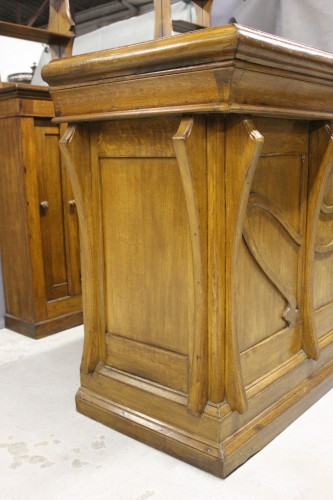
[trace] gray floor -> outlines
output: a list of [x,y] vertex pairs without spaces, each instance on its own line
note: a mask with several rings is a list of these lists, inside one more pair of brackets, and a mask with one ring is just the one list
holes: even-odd
[[75,412],[74,398],[79,382],[79,368],[82,345],[83,329],[79,327],[36,342],[4,329],[0,330],[0,394],[1,402],[0,425],[0,500],[101,500],[124,500],[169,499],[193,500],[197,499],[250,500],[333,500],[333,390],[323,398],[269,445],[225,480],[221,480],[116,432]]

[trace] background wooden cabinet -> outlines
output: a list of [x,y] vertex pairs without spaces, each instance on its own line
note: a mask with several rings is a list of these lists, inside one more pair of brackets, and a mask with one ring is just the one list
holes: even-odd
[[59,126],[52,124],[53,106],[47,90],[27,85],[2,84],[0,91],[0,140],[1,162],[0,204],[0,238],[6,309],[5,321],[6,327],[36,338],[82,323],[81,287],[78,224],[75,202],[66,172],[61,162],[58,144],[60,136]]

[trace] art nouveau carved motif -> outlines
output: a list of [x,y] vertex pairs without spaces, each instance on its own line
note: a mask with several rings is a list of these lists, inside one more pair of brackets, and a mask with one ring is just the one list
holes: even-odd
[[[331,186],[327,186],[325,192],[325,193],[321,207],[320,215],[324,223],[331,220],[333,215],[333,206],[329,200],[326,201],[327,196],[328,196],[332,193],[327,191]],[[315,247],[315,252],[321,254],[325,254],[330,253],[333,249],[333,239],[326,239],[326,241],[318,241],[318,234],[317,236]],[[325,127],[325,131],[329,141],[333,134],[332,128],[328,123]],[[331,171],[328,177],[332,177],[332,171]]]
[[273,285],[285,299],[287,303],[286,309],[283,314],[283,318],[287,324],[293,326],[297,323],[299,314],[296,296],[293,293],[283,281],[270,261],[270,255],[263,253],[263,248],[257,245],[255,237],[252,232],[251,227],[251,210],[255,209],[259,209],[268,213],[278,223],[297,246],[301,246],[302,242],[300,236],[289,223],[283,212],[277,207],[272,204],[271,201],[258,194],[252,193],[249,198],[249,202],[246,216],[244,222],[243,236],[249,250],[259,266]]
[[[321,159],[318,168],[312,167],[312,176],[310,176],[309,193],[307,208],[307,235],[303,234],[303,230],[296,229],[289,221],[288,214],[261,193],[252,192],[249,198],[247,214],[245,218],[243,236],[248,249],[262,271],[285,300],[287,304],[282,316],[288,326],[293,327],[302,319],[304,320],[303,339],[303,345],[305,352],[316,360],[319,354],[318,337],[316,330],[314,316],[313,284],[314,264],[314,252],[323,255],[330,253],[333,249],[333,241],[329,236],[318,238],[318,224],[321,213],[322,220],[327,220],[332,212],[332,206],[323,200],[331,170],[332,156],[330,141],[330,129],[328,125],[312,133],[312,149],[321,149]],[[271,255],[267,253],[254,232],[251,222],[252,213],[267,214],[265,224],[268,230],[270,224],[278,224],[282,230],[282,234],[294,244],[300,259],[303,251],[305,260],[305,289],[298,299],[294,282],[295,278],[286,280],[278,271],[279,263],[272,261]],[[304,163],[306,157],[301,154],[302,170],[307,168]],[[304,305],[300,309],[299,299]],[[326,133],[327,138],[325,143],[324,137]]]
[[230,232],[227,236],[226,247],[226,265],[228,270],[226,278],[227,307],[226,312],[226,347],[227,351],[226,380],[226,391],[227,399],[231,407],[241,413],[246,410],[247,402],[240,364],[240,353],[238,341],[237,310],[238,299],[237,295],[239,255],[243,229],[249,197],[253,179],[260,155],[264,140],[260,133],[255,128],[253,123],[249,120],[235,120],[229,130],[228,148],[233,152],[235,142],[243,153],[237,158],[227,152],[226,164],[227,168],[226,176],[228,180],[226,193],[227,205],[226,211],[227,218],[236,222],[230,228]]
[[85,328],[84,347],[81,365],[82,373],[89,373],[93,371],[98,361],[104,358],[104,344],[101,340],[105,333],[104,296],[104,280],[100,273],[102,269],[102,259],[101,252],[102,246],[100,242],[101,235],[99,221],[95,216],[99,212],[98,195],[98,180],[90,181],[87,174],[90,168],[89,154],[86,149],[90,145],[88,131],[83,127],[77,132],[75,126],[69,126],[65,132],[59,143],[61,152],[71,181],[77,207],[80,226],[80,240],[82,252],[82,269],[83,301],[85,313]]
[[[306,237],[306,252],[304,289],[305,295],[305,302],[304,306],[305,310],[303,344],[305,352],[314,359],[318,359],[319,353],[318,335],[316,331],[314,312],[314,268],[316,245],[316,238],[319,218],[322,207],[326,210],[325,203],[323,207],[325,193],[329,177],[332,171],[333,163],[333,136],[330,127],[326,125],[313,133],[312,150],[312,154],[316,154],[317,164],[317,168],[312,170],[309,181],[307,230]],[[323,134],[327,139],[323,142]]]
[[182,182],[185,197],[190,230],[192,251],[193,267],[194,305],[194,331],[191,340],[189,356],[190,364],[189,385],[188,408],[192,412],[197,413],[202,412],[207,401],[207,349],[206,292],[202,245],[203,245],[198,203],[196,189],[188,144],[192,129],[195,125],[195,120],[192,118],[184,118],[181,123],[177,132],[173,138],[173,142]]

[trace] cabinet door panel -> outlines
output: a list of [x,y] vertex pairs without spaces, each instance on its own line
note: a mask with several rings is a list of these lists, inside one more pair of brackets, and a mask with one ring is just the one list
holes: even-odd
[[73,296],[81,293],[81,277],[80,254],[79,231],[76,205],[72,189],[67,172],[63,164],[61,169],[62,175],[63,206],[65,239],[67,274],[69,295]]
[[37,122],[35,129],[36,131],[36,142],[39,152],[37,159],[39,190],[40,220],[41,236],[43,252],[46,293],[47,300],[53,300],[69,295],[68,283],[63,208],[62,179],[59,146],[59,130],[57,126],[47,126],[41,122]]

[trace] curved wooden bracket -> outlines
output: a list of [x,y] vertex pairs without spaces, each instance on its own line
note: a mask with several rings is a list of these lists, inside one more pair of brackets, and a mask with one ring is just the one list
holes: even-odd
[[[89,143],[89,131],[85,131],[82,126],[79,133],[74,126],[69,126],[59,142],[60,150],[71,182],[76,204],[79,221],[82,271],[82,293],[84,316],[84,325],[85,331],[83,353],[81,365],[81,370],[84,374],[93,372],[102,355],[102,343],[97,340],[105,332],[104,321],[104,291],[100,252],[97,248],[98,224],[92,217],[92,212],[89,205],[94,203],[95,194],[92,187],[90,162]],[[75,146],[75,141],[80,144]],[[86,199],[90,200],[87,204]]]
[[197,414],[202,412],[207,402],[207,339],[206,316],[206,290],[203,259],[202,242],[198,202],[193,175],[193,170],[187,144],[194,126],[194,119],[191,117],[182,119],[178,130],[173,139],[174,148],[179,168],[185,199],[188,217],[190,231],[193,266],[194,308],[194,332],[190,339],[189,362],[190,369],[189,376],[189,385],[188,410],[193,413]]
[[[226,197],[227,220],[229,227],[226,237],[226,267],[227,271],[226,282],[227,303],[226,314],[226,392],[227,400],[232,409],[242,413],[247,409],[247,399],[241,371],[240,352],[238,342],[237,309],[238,267],[240,249],[247,207],[251,188],[264,140],[261,134],[256,130],[251,120],[240,121],[236,119],[229,131],[229,135],[227,147],[227,163],[226,180],[227,184]],[[238,151],[242,151],[241,156]]]
[[315,326],[314,313],[313,284],[314,262],[316,246],[316,236],[319,217],[323,206],[324,197],[328,179],[333,167],[333,132],[328,124],[317,132],[328,137],[328,143],[322,153],[322,160],[309,186],[307,222],[306,243],[305,277],[304,284],[305,299],[304,308],[304,324],[303,347],[307,355],[315,360],[319,358],[320,350]]

